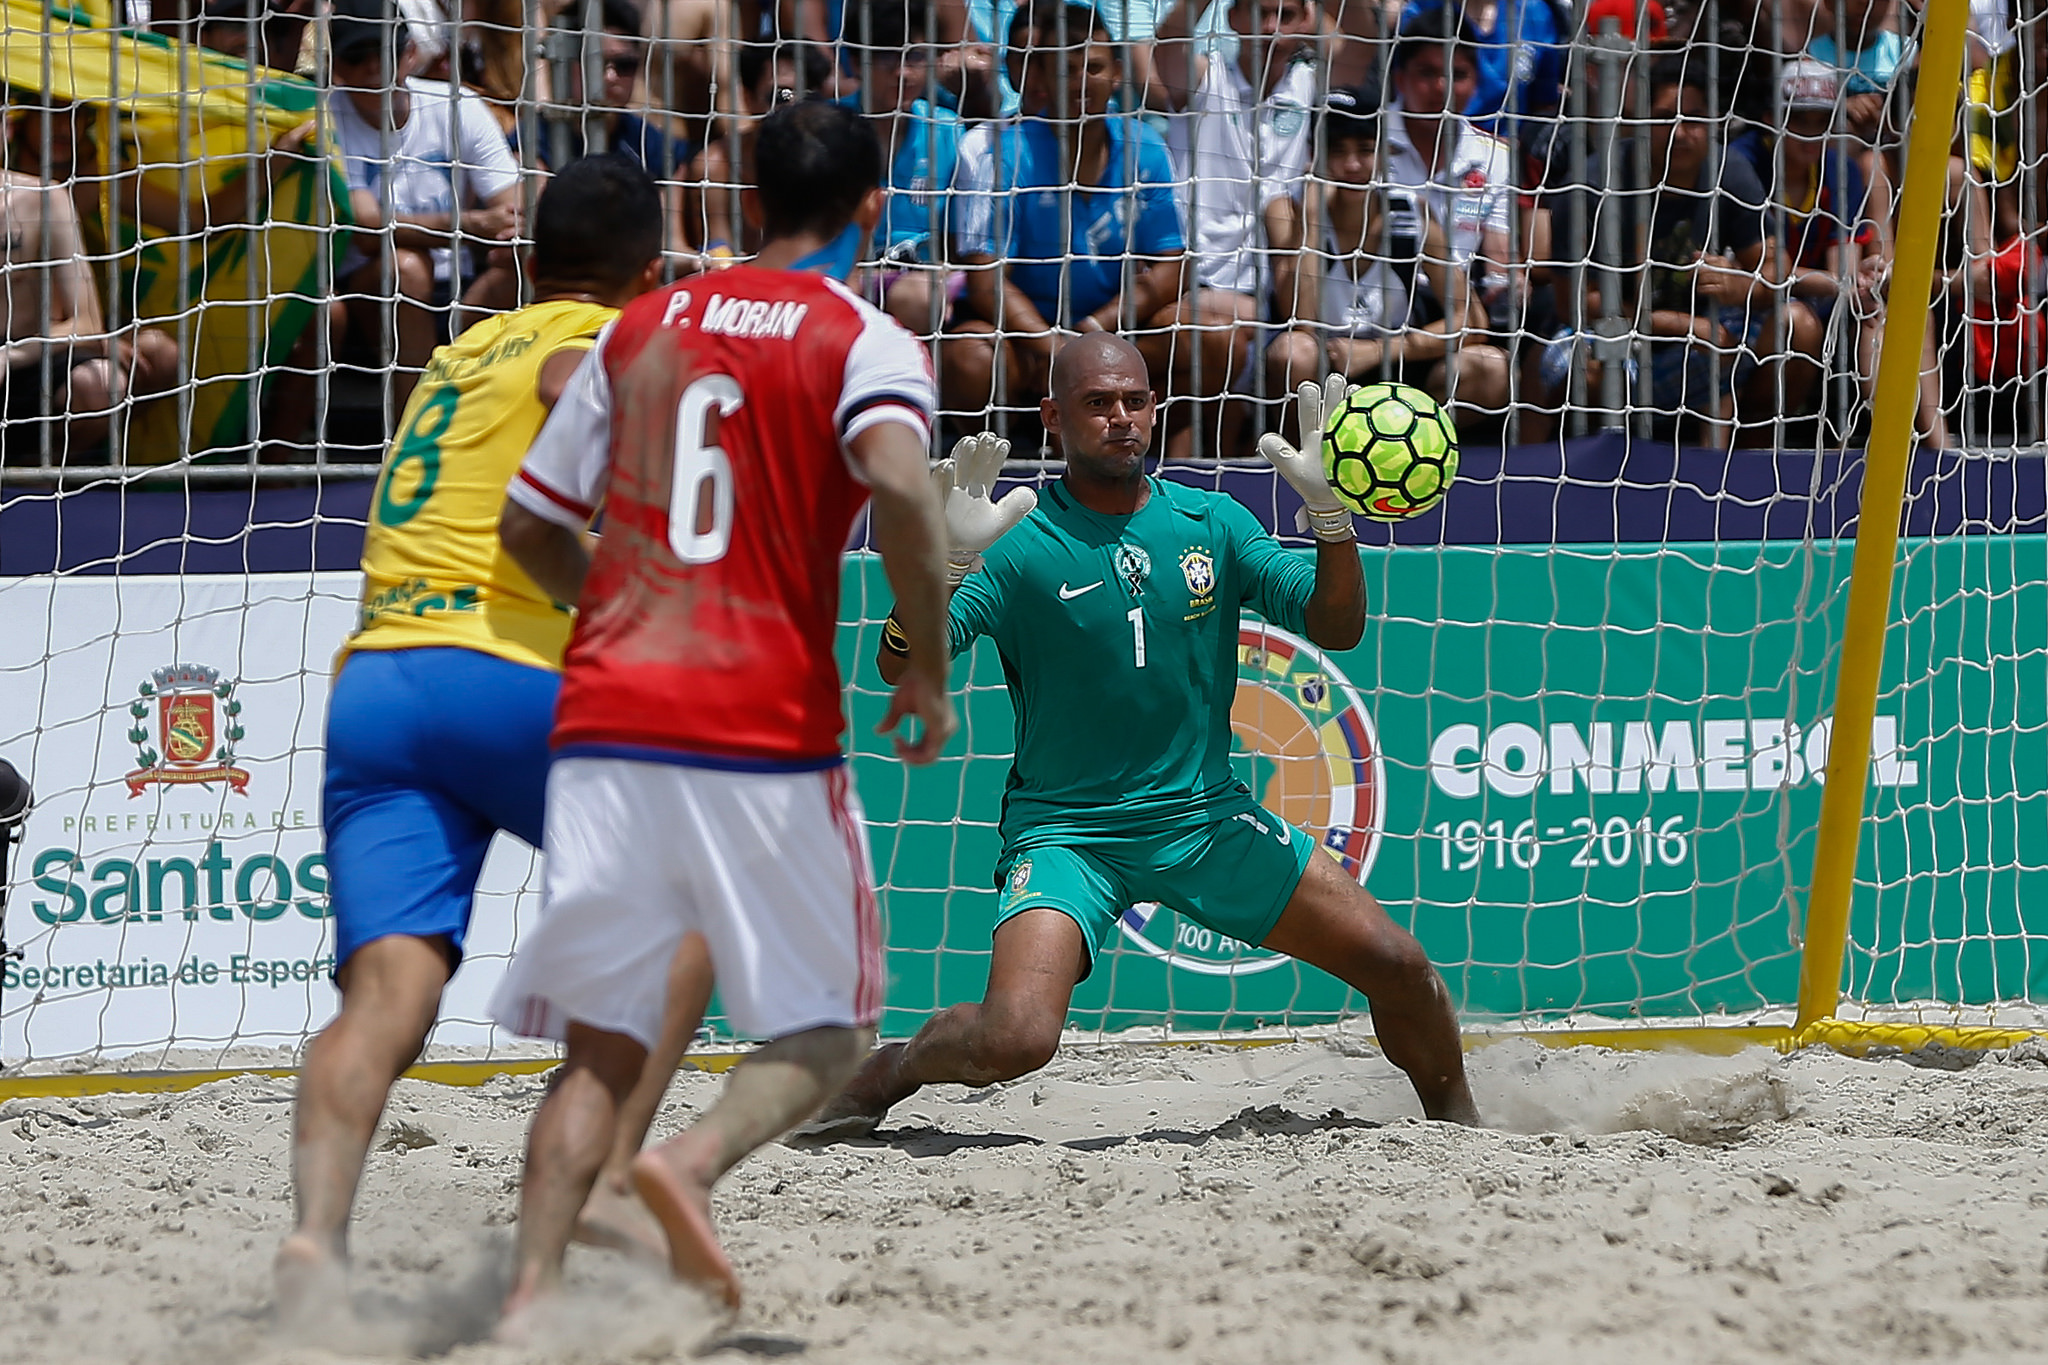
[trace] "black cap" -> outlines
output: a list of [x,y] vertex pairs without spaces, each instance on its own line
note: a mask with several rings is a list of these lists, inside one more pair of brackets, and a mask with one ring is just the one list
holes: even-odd
[[331,55],[334,60],[347,63],[363,61],[384,50],[388,42],[393,53],[404,52],[410,41],[409,31],[393,0],[333,0],[328,28]]
[[1368,92],[1356,87],[1336,87],[1328,91],[1320,117],[1320,124],[1325,144],[1341,138],[1378,139],[1380,124],[1379,101]]

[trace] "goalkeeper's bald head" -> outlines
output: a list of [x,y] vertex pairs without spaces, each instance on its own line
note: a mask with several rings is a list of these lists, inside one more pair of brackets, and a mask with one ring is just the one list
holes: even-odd
[[1088,333],[1067,342],[1055,356],[1049,379],[1049,395],[1041,405],[1041,415],[1049,431],[1057,436],[1070,468],[1089,476],[1122,480],[1140,471],[1152,438],[1157,409],[1145,358],[1130,341],[1111,332]]
[[1111,332],[1096,332],[1083,335],[1066,342],[1056,355],[1050,372],[1049,385],[1050,395],[1054,401],[1063,404],[1102,377],[1104,371],[1111,369],[1127,371],[1133,368],[1141,375],[1148,373],[1143,356],[1133,344],[1121,336]]

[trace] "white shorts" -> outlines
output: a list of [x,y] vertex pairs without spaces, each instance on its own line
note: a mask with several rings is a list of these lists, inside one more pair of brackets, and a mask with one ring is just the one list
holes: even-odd
[[746,773],[615,758],[569,756],[553,763],[546,788],[544,904],[537,926],[520,945],[492,1001],[497,1023],[521,1035],[562,1039],[571,1021],[654,1045],[662,1023],[670,958],[687,931],[700,931],[708,942],[726,1015],[741,1036],[767,1040],[822,1026],[871,1026],[879,1016],[883,988],[882,939],[863,819],[844,766],[804,773]]

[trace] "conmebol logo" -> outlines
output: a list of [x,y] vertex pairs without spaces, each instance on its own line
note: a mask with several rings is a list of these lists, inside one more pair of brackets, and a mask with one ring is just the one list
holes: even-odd
[[[1546,787],[1551,794],[1568,795],[1582,785],[1591,794],[1769,790],[1824,780],[1832,721],[1824,718],[1807,727],[1780,718],[1713,718],[1536,725],[1511,721],[1483,731],[1477,724],[1459,723],[1441,729],[1430,748],[1430,775],[1437,788],[1448,796],[1473,799],[1485,787],[1505,797],[1529,796]],[[1919,764],[1902,757],[1897,716],[1874,717],[1871,783],[1882,788],[1912,787],[1919,783]]]

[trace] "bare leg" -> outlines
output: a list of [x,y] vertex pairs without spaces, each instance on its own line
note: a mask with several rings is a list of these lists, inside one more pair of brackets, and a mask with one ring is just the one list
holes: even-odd
[[630,1163],[639,1152],[669,1086],[703,1018],[715,978],[705,938],[694,932],[685,936],[670,963],[662,1033],[643,1068],[639,1080],[620,1106],[614,1145],[578,1218],[574,1234],[577,1241],[665,1259],[668,1249],[660,1228],[637,1198],[631,1184]]
[[395,935],[364,944],[347,962],[338,977],[343,1000],[340,1014],[311,1044],[300,1076],[295,1113],[293,1161],[297,1222],[275,1259],[280,1314],[290,1321],[319,1313],[340,1283],[348,1220],[367,1151],[392,1085],[419,1054],[434,1020],[450,968],[442,940]]
[[1378,1041],[1389,1059],[1409,1076],[1427,1117],[1476,1126],[1480,1120],[1466,1080],[1459,1031],[1444,984],[1416,939],[1394,923],[1368,891],[1346,876],[1334,860],[1318,852],[1312,860],[1274,928],[1262,946],[1324,969],[1368,996]]
[[620,1108],[642,1074],[649,1051],[631,1037],[572,1023],[567,1032],[565,1062],[535,1117],[529,1137],[521,1197],[515,1282],[504,1306],[503,1332],[518,1335],[529,1310],[560,1287],[565,1253],[579,1214],[613,1145]]
[[1471,421],[1475,426],[1503,421],[1509,403],[1511,366],[1506,350],[1487,344],[1472,343],[1461,346],[1452,362],[1441,367],[1443,393],[1435,395],[1444,400],[1451,399],[1451,367],[1455,365],[1455,407],[1459,421]]
[[934,1015],[908,1043],[879,1048],[840,1095],[803,1132],[804,1138],[821,1141],[840,1140],[872,1132],[891,1108],[928,1084],[956,1083],[981,1086],[1017,1078],[1045,1066],[1055,1054],[1073,990],[1085,968],[1085,943],[1078,925],[1061,911],[1040,907],[1005,920],[995,934],[987,990],[981,1003],[955,1005]]
[[837,1092],[855,1071],[873,1039],[872,1030],[826,1026],[776,1039],[734,1070],[719,1101],[702,1119],[674,1138],[637,1156],[631,1165],[635,1186],[667,1234],[672,1269],[679,1279],[698,1285],[736,1307],[740,1297],[739,1283],[713,1231],[709,1197],[714,1182],[746,1156],[791,1129]]
[[936,303],[939,324],[942,329],[946,315],[946,301],[943,296],[943,275],[933,270],[913,269],[904,272],[884,293],[884,310],[913,335],[923,338],[933,335],[933,311]]
[[1280,432],[1283,436],[1293,433],[1293,439],[1299,442],[1297,405],[1288,399],[1302,382],[1319,383],[1331,367],[1323,346],[1316,335],[1303,328],[1278,334],[1267,347],[1264,358],[1266,373],[1265,391],[1270,401],[1278,404]]
[[1919,402],[1917,410],[1916,433],[1919,441],[1934,450],[1944,450],[1952,448],[1946,412],[1942,403],[1942,377],[1936,343],[1937,314],[1930,313],[1923,341],[1918,367]]
[[977,321],[961,323],[940,341],[942,396],[946,410],[967,414],[977,419],[976,431],[981,420],[993,421],[989,410],[993,401],[994,377],[997,356],[992,327]]
[[[466,286],[462,296],[455,306],[451,335],[458,335],[488,316],[518,308],[518,275],[510,260],[510,252],[492,251],[492,262]],[[507,258],[501,262],[495,259],[502,254]]]
[[[1188,297],[1146,319],[1143,330],[1133,340],[1146,360],[1156,390],[1166,398],[1168,405],[1165,449],[1167,459],[1185,458],[1193,449],[1194,422],[1216,420],[1217,405],[1209,401],[1227,390],[1256,331],[1257,306],[1250,297],[1218,290],[1204,290],[1198,306]],[[1220,452],[1213,432],[1203,447],[1211,458]],[[1201,383],[1197,392],[1194,357],[1199,350]]]

